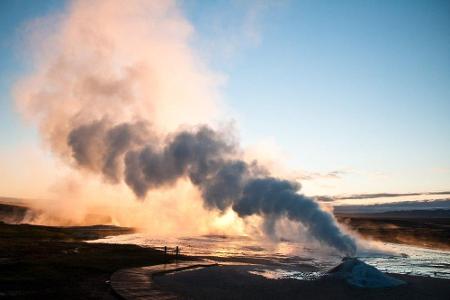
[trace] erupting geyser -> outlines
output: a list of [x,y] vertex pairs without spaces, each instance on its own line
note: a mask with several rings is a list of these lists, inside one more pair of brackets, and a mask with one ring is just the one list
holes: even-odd
[[[194,125],[205,121],[200,116],[209,113],[215,88],[214,76],[198,60],[189,46],[188,38],[192,29],[172,1],[131,1],[125,5],[119,1],[72,2],[66,17],[52,21],[59,22],[36,47],[42,51],[37,54],[36,72],[18,86],[18,101],[24,111],[39,123],[42,135],[53,151],[74,165],[103,175],[108,182],[115,183],[126,182],[138,198],[144,199],[149,190],[173,185],[178,179],[187,179],[200,190],[206,207],[223,211],[231,207],[240,217],[259,215],[265,219],[265,230],[273,233],[276,220],[284,218],[301,223],[314,238],[346,255],[353,255],[356,250],[355,240],[340,229],[331,214],[322,210],[314,200],[299,194],[299,183],[271,176],[269,171],[255,161],[244,161],[235,138],[225,130],[215,130],[210,125]],[[173,130],[183,124],[187,124],[183,129]]]
[[[248,163],[238,158],[237,146],[224,133],[220,133],[204,126],[191,130],[180,131],[163,140],[159,140],[149,130],[145,123],[109,125],[105,120],[72,129],[68,137],[68,142],[72,149],[73,155],[79,165],[102,173],[108,179],[119,181],[124,179],[138,197],[143,198],[149,189],[172,184],[179,178],[186,177],[201,190],[206,207],[223,211],[230,207],[241,217],[257,215],[274,220],[284,217],[302,223],[313,237],[347,255],[353,255],[357,247],[351,237],[342,233],[330,214],[320,209],[319,205],[312,199],[299,194],[300,187],[298,183],[273,177],[255,162]],[[267,222],[266,230],[273,232],[274,222]],[[123,174],[120,167],[124,163]]]

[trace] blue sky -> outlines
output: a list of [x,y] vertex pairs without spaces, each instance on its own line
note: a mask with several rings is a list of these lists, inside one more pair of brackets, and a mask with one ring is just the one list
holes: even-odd
[[[325,173],[338,170],[342,172],[339,178],[325,181],[315,186],[305,181],[305,186],[314,193],[408,192],[450,189],[450,2],[446,1],[291,1],[275,4],[257,2],[223,1],[182,1],[181,5],[197,32],[194,45],[209,62],[212,67],[228,77],[223,90],[224,101],[232,110],[230,117],[237,120],[243,144],[250,145],[262,140],[272,140],[290,157],[289,166],[309,172]],[[18,1],[2,0],[0,7],[0,147],[12,147],[16,144],[37,139],[34,129],[25,126],[14,109],[9,90],[15,80],[26,68],[23,58],[16,55],[20,28],[24,22],[62,8],[63,1]]]
[[20,50],[21,42],[21,32],[24,28],[24,24],[32,19],[40,17],[62,8],[65,2],[53,0],[39,1],[15,0],[5,0],[0,2],[0,92],[0,147],[12,147],[16,144],[25,142],[28,140],[36,138],[35,130],[25,124],[16,111],[11,93],[11,89],[15,81],[26,71],[27,67],[25,59],[26,57]]

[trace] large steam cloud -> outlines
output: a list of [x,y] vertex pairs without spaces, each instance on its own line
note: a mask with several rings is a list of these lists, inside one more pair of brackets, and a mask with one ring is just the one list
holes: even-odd
[[[138,197],[144,198],[149,189],[172,185],[180,178],[187,178],[201,190],[206,207],[223,211],[230,207],[241,217],[259,215],[271,221],[286,217],[291,220],[302,223],[309,233],[318,240],[346,254],[353,254],[356,249],[354,241],[348,236],[342,233],[330,214],[320,209],[319,205],[312,199],[299,194],[300,185],[295,182],[272,177],[255,162],[251,164],[237,158],[238,150],[232,139],[226,137],[226,134],[217,132],[206,126],[202,126],[192,130],[183,130],[172,135],[163,141],[158,140],[155,136],[149,133],[149,126],[144,123],[109,125],[107,121],[100,121],[87,125],[72,129],[68,137],[68,143],[72,148],[73,156],[79,165],[94,171],[100,171],[108,180],[119,181],[124,179]],[[270,221],[265,228],[268,232],[273,232],[275,223]]]
[[78,1],[72,3],[56,30],[37,47],[51,50],[51,55],[44,55],[38,59],[36,72],[18,86],[18,101],[25,113],[39,123],[43,138],[55,153],[75,166],[102,175],[106,181],[115,184],[126,183],[138,198],[144,199],[150,190],[173,186],[178,180],[189,180],[201,193],[206,208],[223,212],[230,208],[243,218],[257,214],[265,219],[264,228],[268,234],[274,233],[276,221],[285,218],[302,224],[313,238],[345,254],[353,254],[356,250],[355,241],[341,230],[331,215],[323,210],[314,200],[299,193],[300,185],[296,182],[270,176],[270,172],[256,162],[242,160],[241,150],[233,135],[224,130],[216,130],[210,125],[194,125],[207,122],[216,105],[216,76],[202,65],[188,44],[192,28],[172,1],[131,1],[124,7],[120,1]]

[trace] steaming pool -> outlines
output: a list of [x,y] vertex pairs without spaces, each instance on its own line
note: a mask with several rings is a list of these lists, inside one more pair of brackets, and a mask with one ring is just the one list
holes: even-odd
[[[135,233],[104,238],[89,242],[120,244],[136,244],[141,246],[162,249],[167,246],[169,252],[179,245],[181,254],[211,259],[224,262],[244,262],[258,265],[250,272],[274,279],[288,278],[308,280],[316,278],[341,262],[342,256],[324,253],[318,249],[308,247],[297,243],[285,241],[275,245],[270,243],[265,244],[246,236],[231,236],[211,235],[194,237],[172,238],[155,238],[139,233]],[[356,256],[361,260],[385,272],[433,277],[450,279],[450,252],[446,251],[421,248],[412,246],[388,243],[383,243],[383,247],[387,251],[359,251]]]

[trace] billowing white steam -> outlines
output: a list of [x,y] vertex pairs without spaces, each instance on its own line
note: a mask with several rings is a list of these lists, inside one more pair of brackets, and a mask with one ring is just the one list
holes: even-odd
[[[24,112],[39,123],[42,135],[53,151],[76,166],[102,175],[110,183],[126,182],[138,198],[144,199],[149,190],[173,186],[178,179],[187,179],[200,190],[206,207],[210,209],[224,211],[231,207],[240,217],[259,215],[267,220],[264,226],[268,233],[274,232],[275,221],[284,218],[301,223],[315,239],[345,254],[354,254],[357,246],[351,237],[342,232],[331,215],[322,210],[314,200],[299,194],[300,187],[298,183],[274,177],[256,162],[247,162],[241,158],[239,146],[234,137],[225,131],[218,131],[207,125],[193,125],[198,122],[204,124],[217,110],[216,98],[217,76],[206,69],[196,57],[189,46],[189,39],[192,29],[172,1],[76,1],[70,7],[68,13],[55,20],[54,27],[36,46],[39,51],[36,61],[36,71],[18,86],[18,101]],[[176,129],[183,124],[188,124],[182,129]]]

